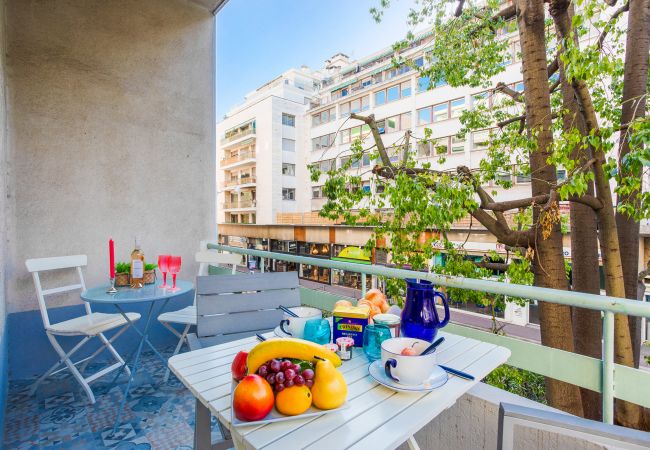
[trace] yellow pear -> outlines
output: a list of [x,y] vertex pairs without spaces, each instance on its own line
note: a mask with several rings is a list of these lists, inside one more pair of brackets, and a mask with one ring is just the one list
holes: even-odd
[[345,403],[347,396],[347,384],[342,374],[334,366],[330,360],[319,360],[315,368],[314,383],[311,389],[312,395],[313,405],[320,409],[326,410],[338,408]]

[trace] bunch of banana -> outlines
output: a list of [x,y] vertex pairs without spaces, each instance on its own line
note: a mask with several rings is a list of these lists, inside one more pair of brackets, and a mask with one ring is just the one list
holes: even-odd
[[288,338],[281,338],[277,339],[269,339],[256,345],[248,354],[247,361],[248,374],[254,374],[260,366],[269,361],[276,358],[286,358],[303,360],[308,361],[315,361],[319,359],[324,359],[328,360],[336,367],[341,366],[341,360],[337,354],[315,343],[300,339]]

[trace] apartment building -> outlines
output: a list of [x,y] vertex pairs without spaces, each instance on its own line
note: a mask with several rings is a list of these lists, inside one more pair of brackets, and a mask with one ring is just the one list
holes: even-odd
[[[413,61],[419,66],[426,64],[426,52],[432,38],[428,32],[417,36],[410,47],[398,55],[391,48],[382,50],[362,60],[350,61],[337,72],[324,78],[322,87],[308,112],[311,124],[309,163],[320,165],[324,171],[333,166],[341,167],[349,158],[350,143],[361,137],[369,148],[373,143],[369,128],[359,121],[350,119],[350,113],[375,114],[385,146],[402,143],[407,129],[412,132],[412,150],[420,161],[430,161],[434,167],[444,170],[464,165],[474,169],[485,156],[490,130],[483,130],[464,137],[457,136],[461,126],[459,118],[463,110],[473,107],[480,102],[487,104],[496,100],[497,94],[483,89],[453,88],[441,82],[429,89],[430,80],[426,77],[418,77],[418,72],[405,64],[396,69],[390,59],[400,56]],[[517,57],[519,45],[516,35],[506,36],[511,42],[511,57],[498,79],[517,90],[523,90],[521,65]],[[500,175],[514,183],[513,188],[506,190],[491,185],[499,199],[519,198],[529,190],[530,178],[521,174],[514,165],[511,172]],[[362,175],[367,184],[366,189],[375,189],[370,183],[371,169],[375,162],[366,157],[350,170]],[[324,202],[321,190],[325,177],[312,185],[310,210],[318,211]],[[417,143],[425,136],[424,127],[431,129],[435,143]],[[439,164],[436,149],[441,146],[447,149],[443,163]]]
[[309,206],[308,190],[300,187],[308,186],[309,177],[304,146],[308,132],[306,112],[320,84],[321,75],[303,66],[299,69],[291,69],[247,95],[243,104],[231,110],[217,126],[217,175],[218,223],[274,224],[278,214],[300,212]]

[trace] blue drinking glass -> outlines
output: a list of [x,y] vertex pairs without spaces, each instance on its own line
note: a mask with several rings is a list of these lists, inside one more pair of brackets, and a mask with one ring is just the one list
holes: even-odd
[[382,342],[392,337],[390,329],[388,327],[381,325],[368,325],[364,328],[363,339],[363,349],[369,361],[375,361],[381,359],[381,346]]
[[330,343],[331,339],[331,331],[329,321],[326,319],[312,319],[305,322],[304,333],[304,339],[321,345]]

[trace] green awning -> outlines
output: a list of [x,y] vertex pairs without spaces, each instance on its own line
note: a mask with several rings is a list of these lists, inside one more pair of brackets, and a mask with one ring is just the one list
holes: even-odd
[[353,72],[357,69],[357,65],[356,64],[354,65],[349,67],[345,69],[340,72],[341,75],[345,75]]
[[393,67],[393,64],[387,64],[371,72],[370,75],[374,75],[378,73],[382,72],[388,69]]
[[330,92],[333,92],[337,90],[348,86],[356,82],[357,80],[357,78],[353,78],[349,80],[348,81],[338,85],[330,89]]
[[377,60],[393,54],[394,53],[394,49],[392,47],[377,55],[370,58],[368,58],[359,62],[358,63],[359,66],[363,66]]

